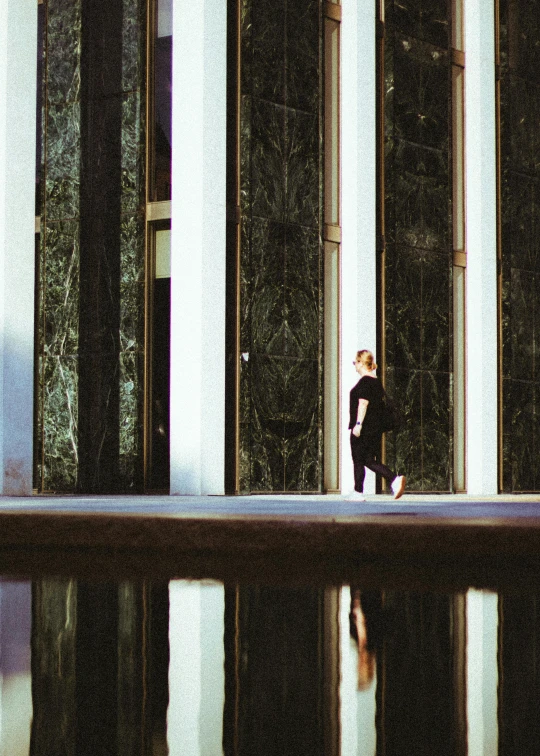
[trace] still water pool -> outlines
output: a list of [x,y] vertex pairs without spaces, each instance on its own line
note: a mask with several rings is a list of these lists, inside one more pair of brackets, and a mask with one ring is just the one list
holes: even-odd
[[321,587],[229,584],[213,581],[90,581],[60,578],[26,581],[5,578],[0,584],[1,753],[11,756],[185,755],[196,756],[414,756],[540,754],[539,697],[540,591],[501,592],[465,590],[456,593],[366,588],[360,584]]

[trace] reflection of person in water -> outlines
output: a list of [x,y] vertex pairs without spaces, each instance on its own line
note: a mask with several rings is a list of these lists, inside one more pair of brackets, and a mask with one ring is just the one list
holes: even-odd
[[358,649],[358,690],[365,690],[369,688],[374,678],[376,666],[376,649],[380,642],[382,626],[382,597],[380,592],[363,592],[357,588],[351,587],[351,607],[349,617],[350,636],[356,641]]

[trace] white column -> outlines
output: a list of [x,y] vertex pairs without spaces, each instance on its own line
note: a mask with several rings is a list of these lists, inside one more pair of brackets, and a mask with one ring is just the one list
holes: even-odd
[[498,599],[497,594],[493,593],[469,590],[466,599],[467,623],[467,663],[466,670],[467,709],[466,713],[467,725],[468,756],[491,756],[498,753]]
[[30,495],[32,491],[33,391],[35,219],[37,15],[37,0],[1,0],[0,5],[0,468],[0,495]]
[[467,273],[466,318],[467,322],[467,488],[470,495],[490,495],[498,492],[497,355],[498,351],[497,320],[496,151],[494,41],[494,0],[467,0],[464,4],[464,18],[466,61],[465,112],[465,166]]
[[206,584],[184,581],[171,581],[169,589],[169,640],[170,652],[169,675],[169,703],[167,717],[167,737],[170,756],[221,756],[223,752],[222,744],[223,730],[223,710],[225,694],[224,659],[224,587],[219,584]]
[[[348,429],[349,415],[349,391],[358,379],[351,362],[359,348],[368,348],[375,353],[377,329],[376,302],[376,72],[376,48],[375,3],[371,0],[342,0],[341,46],[342,76],[341,85],[342,104],[341,117],[342,207],[341,292],[342,417],[341,491],[353,490],[353,476]],[[366,478],[365,492],[375,492],[375,475],[368,471]]]
[[218,494],[224,492],[225,321],[226,73],[226,4],[221,0],[200,0],[196,3],[178,0],[173,5],[173,49],[171,305],[170,477],[172,494]]

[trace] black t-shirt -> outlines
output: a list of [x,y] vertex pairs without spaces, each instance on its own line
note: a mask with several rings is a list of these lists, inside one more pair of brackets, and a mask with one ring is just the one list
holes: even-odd
[[359,399],[365,399],[369,402],[362,426],[362,435],[380,433],[380,420],[382,412],[382,405],[384,394],[384,390],[379,379],[373,376],[363,376],[353,388],[350,393],[350,416],[349,429],[351,429],[356,425]]

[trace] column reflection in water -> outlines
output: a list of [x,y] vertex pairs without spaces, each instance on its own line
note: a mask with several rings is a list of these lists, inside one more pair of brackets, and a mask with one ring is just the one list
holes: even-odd
[[164,583],[94,583],[64,579],[48,579],[33,583],[0,581],[0,756],[63,754],[67,756],[177,756],[304,756],[517,756],[540,752],[540,732],[536,715],[540,689],[540,594],[469,592],[458,594],[386,590],[379,592],[356,585],[339,588],[254,586],[224,587],[222,583],[187,581]]
[[169,705],[167,717],[169,756],[220,756],[223,752],[222,739],[225,680],[224,675],[224,634],[225,594],[223,585],[217,584],[183,581],[171,581],[169,588],[169,637],[170,655],[169,678]]
[[30,745],[30,734],[32,715],[31,667],[30,643],[31,627],[31,584],[27,582],[12,582],[0,580],[0,754],[12,756],[28,756]]
[[467,595],[466,605],[467,619],[467,738],[469,756],[491,756],[499,753],[498,738],[498,595],[493,593],[470,590]]

